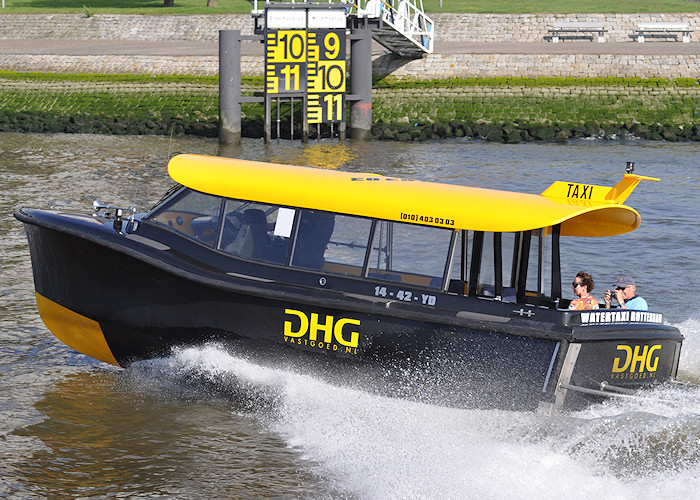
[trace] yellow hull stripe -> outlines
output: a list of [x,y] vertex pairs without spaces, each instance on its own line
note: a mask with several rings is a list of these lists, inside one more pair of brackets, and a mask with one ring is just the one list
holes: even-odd
[[57,338],[70,347],[86,355],[104,362],[119,366],[107,343],[99,323],[77,313],[37,293],[36,294],[38,310],[43,321],[47,327]]

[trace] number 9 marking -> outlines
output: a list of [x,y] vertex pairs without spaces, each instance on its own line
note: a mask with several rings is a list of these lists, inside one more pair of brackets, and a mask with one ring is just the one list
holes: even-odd
[[338,57],[340,49],[340,41],[338,35],[335,33],[330,33],[325,36],[324,40],[324,44],[326,51],[324,56],[328,59],[335,59]]

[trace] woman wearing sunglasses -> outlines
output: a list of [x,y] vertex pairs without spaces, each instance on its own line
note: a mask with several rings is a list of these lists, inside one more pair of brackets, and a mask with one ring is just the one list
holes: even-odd
[[596,299],[591,296],[590,293],[594,288],[594,282],[591,275],[581,271],[576,276],[572,284],[573,292],[578,298],[572,300],[569,306],[569,310],[577,310],[598,309],[599,305]]

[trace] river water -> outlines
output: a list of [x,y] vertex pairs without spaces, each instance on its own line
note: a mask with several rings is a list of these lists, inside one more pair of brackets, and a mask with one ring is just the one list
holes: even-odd
[[183,151],[341,169],[528,192],[542,192],[554,179],[612,186],[622,176],[626,161],[635,161],[638,174],[662,178],[662,182],[643,182],[627,202],[642,214],[642,227],[633,233],[612,238],[563,240],[564,283],[580,269],[593,273],[598,297],[624,272],[636,276],[639,293],[685,335],[679,378],[700,384],[700,263],[700,144],[627,141],[505,145],[465,140],[418,143],[272,143],[245,139],[242,146],[221,150],[215,140],[191,138],[0,134],[0,498],[256,498],[582,498],[692,498],[700,488],[700,389],[660,388],[641,400],[609,401],[578,412],[549,417],[535,413],[453,409],[406,402],[324,383],[303,375],[261,367],[246,360],[245,354],[207,345],[121,370],[92,360],[63,345],[46,330],[36,310],[26,237],[11,212],[22,206],[43,208],[54,206],[89,211],[93,200],[149,208],[171,184],[166,172],[167,158]]

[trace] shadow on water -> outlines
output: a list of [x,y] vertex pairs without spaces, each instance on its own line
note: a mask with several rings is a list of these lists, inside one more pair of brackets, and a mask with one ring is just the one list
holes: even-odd
[[317,480],[311,473],[305,472],[297,453],[286,448],[279,438],[268,432],[249,413],[255,403],[238,398],[226,399],[221,396],[225,391],[203,390],[200,383],[188,384],[186,380],[196,381],[196,371],[181,377],[162,376],[162,366],[153,365],[125,371],[98,370],[66,376],[54,385],[34,407],[46,417],[41,421],[17,430],[14,434],[42,444],[31,456],[14,464],[20,491],[32,492],[42,496],[119,496],[140,495],[174,497],[238,498],[249,495],[263,497],[287,495],[300,498],[307,497]]

